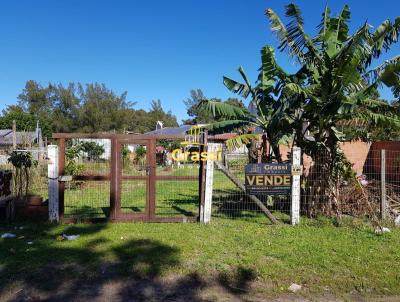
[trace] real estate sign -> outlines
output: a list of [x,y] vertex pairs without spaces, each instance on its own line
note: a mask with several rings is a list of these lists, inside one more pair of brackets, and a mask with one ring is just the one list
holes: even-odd
[[246,193],[253,195],[286,195],[290,193],[291,187],[291,176],[292,172],[290,163],[261,163],[259,164],[250,164],[246,165],[245,170],[245,179]]

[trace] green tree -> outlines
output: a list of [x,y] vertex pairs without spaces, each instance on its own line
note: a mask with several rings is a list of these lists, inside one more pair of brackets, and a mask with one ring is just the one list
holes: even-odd
[[97,132],[114,130],[117,131],[126,127],[126,113],[125,109],[130,108],[133,104],[126,100],[126,92],[120,95],[116,95],[113,91],[109,89],[103,84],[96,84],[87,84],[85,87],[79,84],[78,87],[79,94],[81,101],[81,107],[79,111],[78,123],[80,127],[80,131],[87,132]]
[[239,135],[227,141],[228,147],[232,148],[250,144],[252,140],[260,138],[261,134],[254,134],[254,129],[262,129],[267,140],[270,144],[271,148],[265,151],[264,159],[267,160],[275,159],[281,162],[281,155],[279,151],[279,144],[287,140],[293,133],[293,129],[297,124],[301,124],[299,113],[293,105],[297,103],[293,97],[294,93],[291,85],[283,85],[291,83],[294,86],[300,85],[303,80],[299,73],[292,75],[286,73],[276,62],[273,47],[266,46],[261,49],[261,63],[260,72],[254,88],[241,66],[239,72],[243,80],[243,83],[226,77],[223,78],[223,83],[228,89],[244,98],[250,97],[250,107],[255,110],[251,111],[243,106],[238,106],[236,102],[221,102],[209,100],[204,100],[198,105],[201,109],[216,117],[216,122],[211,123],[208,127],[212,133],[221,133],[235,131],[239,131]]
[[[197,89],[195,90],[191,90],[190,93],[191,96],[184,101],[187,111],[187,113],[190,118],[186,120],[183,120],[183,123],[192,125],[197,124],[211,123],[220,119],[221,118],[208,114],[210,113],[199,105],[202,101],[208,99],[203,93],[201,89]],[[244,104],[241,100],[234,98],[228,98],[225,103],[243,108],[244,108]],[[217,98],[212,98],[211,101],[216,102],[222,102],[222,100]]]
[[78,121],[81,102],[77,95],[77,91],[76,84],[71,83],[66,87],[60,84],[56,85],[51,85],[50,89],[51,91],[51,110],[50,114],[52,118],[52,128],[54,132],[74,132],[79,129],[79,125]]
[[[298,72],[292,75],[287,74],[276,64],[271,46],[262,49],[262,64],[256,88],[251,87],[243,69],[239,69],[244,81],[243,84],[224,77],[224,84],[231,90],[245,97],[251,94],[251,101],[256,111],[253,115],[238,107],[212,102],[203,102],[202,107],[217,115],[226,117],[225,121],[211,124],[209,129],[222,130],[240,128],[251,125],[258,126],[264,130],[272,147],[276,146],[278,141],[288,134],[292,136],[293,144],[299,146],[310,155],[320,168],[319,174],[323,175],[317,185],[322,190],[328,191],[330,204],[326,207],[330,210],[337,209],[338,185],[341,178],[351,167],[340,150],[338,143],[346,139],[346,134],[340,131],[339,126],[349,122],[355,124],[368,123],[369,126],[386,125],[399,130],[400,123],[398,114],[389,103],[379,99],[376,92],[379,85],[385,85],[392,89],[394,96],[398,98],[400,94],[400,56],[396,56],[371,69],[371,65],[398,40],[400,28],[400,16],[393,22],[386,20],[374,30],[366,23],[356,30],[354,34],[349,33],[350,10],[347,4],[338,16],[331,17],[328,6],[324,11],[318,34],[312,38],[304,31],[304,21],[298,7],[292,3],[286,6],[285,15],[290,19],[286,26],[273,10],[267,8],[266,13],[272,28],[279,41],[279,49],[287,52],[300,66]],[[236,143],[244,143],[253,136],[244,134],[234,139]]]
[[105,151],[105,150],[103,146],[95,142],[91,141],[86,141],[81,143],[82,149],[82,151],[86,153],[89,160],[94,161],[99,160],[102,154],[103,155]]
[[165,112],[163,108],[160,100],[153,100],[151,103],[151,108],[148,113],[147,125],[150,130],[155,130],[157,121],[162,121],[164,127],[174,127],[178,126],[178,124],[176,118],[172,113],[171,111]]
[[14,120],[16,121],[16,125],[17,131],[35,131],[38,121],[44,136],[51,136],[52,131],[50,122],[49,118],[41,116],[42,117],[37,117],[34,115],[24,111],[20,106],[10,105],[6,109],[2,111],[2,115],[0,117],[0,129],[11,129]]
[[19,101],[19,106],[23,108],[27,112],[38,116],[47,115],[51,110],[51,103],[49,95],[50,94],[51,86],[44,88],[40,84],[33,80],[28,80],[22,92],[18,97]]

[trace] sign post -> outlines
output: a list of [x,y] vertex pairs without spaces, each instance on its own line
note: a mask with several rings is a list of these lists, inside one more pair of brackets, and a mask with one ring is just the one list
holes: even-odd
[[48,188],[49,204],[48,202],[49,220],[52,221],[59,221],[59,172],[58,165],[59,161],[58,158],[58,154],[59,150],[57,145],[50,145],[47,147],[48,159],[49,157],[48,170]]
[[[213,187],[214,162],[215,161],[209,160],[207,160],[206,165],[206,170],[205,189],[204,206],[201,217],[200,216],[200,221],[204,223],[209,223],[211,220],[212,201]],[[218,144],[214,143],[209,143],[208,146],[208,151],[215,152],[218,150]]]
[[257,196],[262,195],[266,196],[281,195],[291,195],[290,220],[292,225],[298,224],[300,220],[300,178],[303,168],[301,164],[301,149],[297,147],[294,147],[292,153],[292,163],[268,163],[248,164],[245,168],[245,185],[247,194]]
[[291,199],[290,220],[292,225],[298,224],[300,221],[300,176],[302,172],[301,161],[301,149],[298,147],[293,147],[292,156],[292,176]]

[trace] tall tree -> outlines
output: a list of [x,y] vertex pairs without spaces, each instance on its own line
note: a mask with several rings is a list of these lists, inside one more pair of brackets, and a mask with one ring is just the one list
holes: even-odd
[[116,95],[113,91],[109,89],[103,84],[87,84],[86,86],[80,85],[78,87],[79,94],[82,104],[79,113],[80,130],[86,132],[98,132],[123,129],[126,125],[125,113],[124,109],[129,108],[132,104],[126,100],[127,93],[125,92],[120,95]]
[[52,110],[51,114],[52,118],[52,126],[54,132],[73,132],[79,130],[79,125],[78,121],[81,102],[77,95],[77,89],[75,83],[70,83],[67,87],[63,87],[61,84],[55,85],[51,85],[51,102]]
[[[182,120],[184,124],[199,124],[210,123],[219,120],[219,118],[209,114],[210,113],[199,105],[202,101],[208,99],[204,94],[200,88],[195,90],[191,90],[190,93],[191,96],[184,101],[187,111],[187,113],[190,118],[186,120]],[[229,98],[223,102],[233,105],[237,105],[239,107],[244,108],[244,104],[241,100],[234,98]],[[218,98],[212,98],[211,101],[216,102],[222,102],[222,100]]]
[[[286,51],[300,66],[299,71],[292,75],[285,73],[276,63],[272,54],[272,49],[267,47],[262,52],[262,64],[256,88],[252,87],[242,69],[239,70],[244,80],[243,84],[224,77],[224,84],[231,90],[245,97],[250,95],[256,112],[252,115],[236,107],[212,102],[203,102],[202,107],[216,115],[225,116],[227,120],[219,123],[210,124],[210,128],[216,130],[253,125],[261,127],[265,131],[272,146],[277,145],[277,140],[288,134],[292,135],[293,144],[299,146],[310,155],[319,168],[320,179],[309,184],[313,187],[319,186],[319,192],[323,194],[324,189],[330,197],[327,208],[331,211],[337,209],[339,179],[352,167],[340,150],[338,143],[346,138],[346,134],[340,131],[339,126],[349,122],[355,124],[367,123],[371,125],[387,124],[394,129],[399,129],[400,123],[399,116],[391,104],[379,99],[376,92],[379,85],[385,85],[391,89],[395,97],[400,97],[400,56],[396,56],[371,69],[371,65],[381,56],[382,52],[389,50],[392,44],[397,42],[400,31],[400,16],[393,22],[386,20],[372,32],[371,27],[367,22],[352,34],[349,33],[350,10],[346,4],[338,16],[332,17],[328,6],[323,13],[318,34],[312,38],[304,31],[304,21],[299,8],[293,4],[286,5],[285,15],[290,19],[286,26],[272,9],[267,9],[266,14],[270,22],[272,31],[276,34],[280,44],[278,48],[282,51]],[[243,143],[251,137],[243,135],[234,140],[239,143]]]
[[157,121],[162,121],[164,127],[174,127],[178,126],[178,124],[176,118],[172,113],[171,111],[165,112],[163,108],[160,100],[153,100],[151,103],[151,108],[148,113],[148,122],[150,123],[148,126],[150,130],[154,130],[156,126]]
[[44,136],[50,136],[52,132],[50,120],[48,118],[38,117],[32,114],[25,111],[19,106],[12,105],[7,107],[6,109],[2,111],[2,115],[0,117],[0,129],[11,129],[14,120],[16,121],[16,125],[17,131],[35,131],[38,121],[41,128],[42,128],[42,132]]
[[26,111],[32,114],[37,115],[46,115],[51,109],[51,102],[49,96],[50,90],[50,86],[46,88],[42,87],[40,84],[33,80],[28,80],[22,92],[18,97],[19,101],[19,105]]

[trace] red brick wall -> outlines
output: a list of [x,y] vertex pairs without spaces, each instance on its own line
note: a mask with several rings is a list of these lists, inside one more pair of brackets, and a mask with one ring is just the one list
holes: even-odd
[[370,148],[370,143],[363,142],[359,141],[356,141],[352,142],[345,142],[340,144],[340,146],[344,153],[347,159],[353,164],[353,168],[357,174],[362,174],[365,164],[366,164]]
[[371,147],[369,157],[371,169],[371,172],[379,174],[381,167],[381,150],[383,149],[385,150],[386,166],[386,171],[387,177],[391,178],[400,179],[400,141],[383,141],[381,142],[374,142]]
[[[357,174],[361,174],[365,165],[366,164],[371,144],[359,141],[355,141],[353,142],[349,142],[341,143],[340,145],[348,160],[353,164],[353,168]],[[312,163],[312,159],[309,156],[305,155],[303,157],[303,164],[306,175]],[[287,145],[281,145],[280,150],[284,161],[287,159],[287,155],[291,147]],[[399,151],[400,149],[400,142],[399,144]]]

